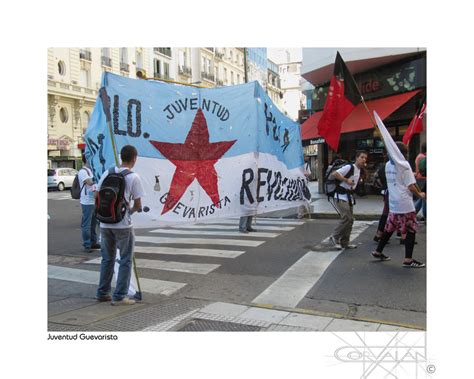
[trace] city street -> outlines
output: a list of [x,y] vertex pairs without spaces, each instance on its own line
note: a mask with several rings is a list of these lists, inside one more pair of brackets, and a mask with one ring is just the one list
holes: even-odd
[[[191,324],[184,324],[187,314],[202,308],[221,318],[213,322],[234,321],[227,324],[236,326],[236,318],[224,318],[239,315],[239,320],[250,319],[250,313],[258,310],[275,312],[272,317],[295,315],[328,321],[315,330],[391,330],[386,327],[426,329],[426,269],[405,269],[401,265],[405,250],[394,237],[384,252],[393,258],[387,262],[375,261],[369,253],[377,246],[372,240],[377,222],[368,220],[355,221],[351,239],[359,248],[351,250],[334,251],[324,242],[335,226],[337,219],[287,219],[258,217],[255,226],[257,233],[242,234],[238,232],[238,219],[227,219],[210,224],[136,230],[136,261],[144,297],[140,304],[129,307],[112,307],[94,300],[100,261],[100,252],[87,253],[82,251],[80,236],[80,202],[70,199],[69,191],[61,192],[48,192],[48,270],[49,330],[227,330],[195,323],[195,329],[189,329]],[[415,258],[426,262],[426,241],[425,226],[421,224],[414,253]],[[290,323],[283,327],[268,330],[306,330],[300,327],[289,328]],[[238,330],[252,330],[248,323]]]

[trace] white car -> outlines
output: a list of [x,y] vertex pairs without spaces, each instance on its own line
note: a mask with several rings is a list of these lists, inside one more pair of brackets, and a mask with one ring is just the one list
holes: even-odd
[[48,169],[48,189],[55,188],[62,192],[65,188],[69,188],[71,187],[77,172],[75,169],[69,168],[57,168],[53,169]]

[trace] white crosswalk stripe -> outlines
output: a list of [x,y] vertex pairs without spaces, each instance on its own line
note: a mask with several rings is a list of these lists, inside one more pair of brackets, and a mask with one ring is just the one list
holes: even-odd
[[[281,276],[259,295],[251,301],[253,303],[289,307],[296,307],[306,294],[318,281],[332,262],[336,259],[343,250],[335,250],[322,253],[313,251],[308,252],[284,272]],[[351,240],[355,239],[366,229],[373,223],[371,222],[355,221],[351,235]]]
[[187,238],[183,237],[179,238],[163,237],[136,236],[135,238],[137,242],[145,242],[157,244],[183,244],[206,245],[219,245],[238,246],[242,246],[255,247],[261,245],[266,241],[237,240],[239,239],[219,239],[197,238]]
[[72,199],[71,195],[69,191],[65,191],[63,192],[48,192],[48,199],[51,200],[74,200],[76,199]]
[[[265,237],[272,238],[276,237],[280,235],[279,233],[261,232],[254,232],[246,234],[247,233],[242,233],[238,231],[213,231],[207,230],[204,235],[223,236],[236,236],[245,238],[260,237]],[[162,234],[197,235],[203,236],[204,232],[200,230],[172,229],[158,229],[150,231],[151,233]]]
[[[251,225],[282,225],[280,224],[287,225],[296,226],[304,224],[304,221],[299,221],[284,219],[279,219],[259,218],[255,218]],[[238,225],[240,219],[221,219],[223,220],[218,220],[206,222],[201,225],[222,224],[229,224]]]
[[[197,257],[204,261],[207,257],[214,258],[234,259],[245,253],[247,248],[258,247],[270,239],[277,237],[283,233],[292,230],[305,222],[285,219],[271,219],[259,218],[251,225],[261,230],[245,234],[238,231],[238,219],[226,219],[200,224],[170,226],[145,232],[145,234],[139,230],[135,230],[136,235],[135,239],[136,243],[135,250],[136,254],[145,254],[150,258],[165,255],[187,257]],[[168,271],[189,274],[206,275],[218,269],[222,264],[199,262],[183,262],[161,259],[146,259],[142,256],[138,255],[135,260],[138,269]],[[99,272],[90,270],[70,268],[55,266],[48,266],[48,278],[97,285],[99,278]],[[186,283],[175,282],[151,279],[140,277],[140,285],[143,292],[169,296],[184,287]],[[59,200],[71,200],[69,192],[65,193],[49,193],[47,198]],[[100,265],[101,257],[84,262],[93,266]],[[214,238],[218,236],[227,236],[236,238]],[[231,250],[227,250],[226,247],[235,247]],[[203,244],[203,248],[196,247]],[[148,246],[142,246],[144,242]]]
[[181,255],[185,256],[187,255],[194,256],[207,257],[228,258],[232,259],[237,257],[245,253],[245,251],[226,250],[214,249],[187,248],[161,247],[156,246],[151,247],[147,246],[135,246],[135,252],[138,253],[152,254],[171,255]]
[[[48,268],[48,278],[89,284],[97,285],[99,281],[99,273],[100,272],[54,266],[49,265]],[[153,294],[157,294],[169,296],[184,287],[187,283],[182,283],[159,280],[143,278],[140,278],[140,286],[142,291]]]
[[[183,225],[178,227],[181,229],[188,229],[211,230],[215,229],[220,230],[238,230],[238,224],[230,225],[208,224],[194,224],[192,225]],[[258,230],[269,231],[290,231],[294,229],[294,226],[282,226],[264,225],[258,224]],[[206,233],[208,232],[203,232]]]
[[[171,261],[154,260],[146,259],[135,259],[136,265],[139,268],[153,269],[160,270],[180,272],[188,273],[193,274],[202,274],[204,275],[209,273],[221,266],[217,264],[190,263]],[[101,264],[101,258],[95,258],[84,263],[91,264]]]

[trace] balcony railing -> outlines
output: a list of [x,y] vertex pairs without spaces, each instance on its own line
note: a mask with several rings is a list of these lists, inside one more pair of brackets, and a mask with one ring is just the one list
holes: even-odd
[[102,55],[101,60],[103,66],[112,67],[112,59],[108,57],[104,56],[103,57]]
[[169,57],[173,56],[172,55],[171,48],[154,48],[154,51],[160,53]]
[[216,81],[215,80],[215,76],[213,74],[205,72],[201,72],[201,76],[202,78],[212,82]]
[[223,86],[224,84],[224,82],[222,80],[218,79],[216,79],[216,85],[219,86]]
[[179,70],[178,70],[180,75],[191,76],[192,74],[192,69],[190,67],[184,66],[179,66]]
[[212,47],[206,47],[204,48],[210,51],[214,52],[214,48]]
[[154,78],[168,80],[170,80],[170,78],[169,74],[157,73],[156,71],[154,74]]
[[86,60],[88,61],[92,61],[91,56],[91,52],[87,50],[80,50],[80,59]]
[[125,72],[129,72],[129,64],[122,62],[120,64],[120,70]]
[[215,54],[216,58],[217,58],[222,60],[224,56],[224,53],[217,50],[216,50]]

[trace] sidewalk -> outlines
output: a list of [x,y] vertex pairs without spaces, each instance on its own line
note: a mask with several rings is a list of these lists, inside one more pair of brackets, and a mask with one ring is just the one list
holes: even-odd
[[[313,181],[308,183],[311,194],[310,211],[311,218],[316,219],[338,219],[339,216],[334,207],[329,202],[326,194],[318,192],[318,181]],[[383,208],[383,198],[379,195],[369,195],[362,197],[356,195],[356,203],[353,208],[355,220],[378,220],[382,214]],[[290,209],[265,213],[265,214],[258,216],[260,217],[295,218],[298,210],[297,208],[290,208]]]
[[153,331],[304,331],[329,331],[333,332],[354,331],[423,331],[412,325],[381,324],[370,320],[343,318],[339,315],[324,314],[320,312],[304,310],[290,310],[270,308],[263,305],[244,305],[184,298],[152,304],[143,302],[133,306],[126,306],[114,307],[107,303],[99,303],[83,299],[75,303],[77,308],[72,310],[74,299],[68,299],[69,309],[55,310],[54,303],[50,303],[50,312],[48,326],[48,332],[105,332],[140,331],[144,332]]
[[[383,209],[383,198],[379,195],[369,195],[362,197],[356,195],[356,203],[354,206],[354,215],[357,220],[374,220],[379,219]],[[311,218],[337,218],[339,217],[335,209],[329,202],[326,194],[320,194],[318,191],[318,181],[313,181],[308,183],[311,194]]]

